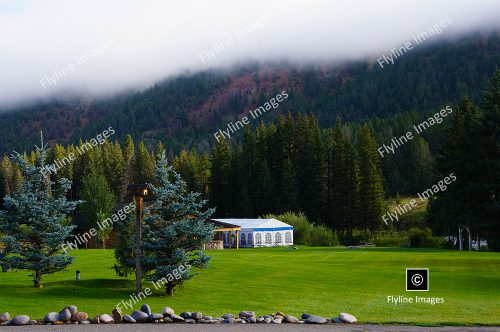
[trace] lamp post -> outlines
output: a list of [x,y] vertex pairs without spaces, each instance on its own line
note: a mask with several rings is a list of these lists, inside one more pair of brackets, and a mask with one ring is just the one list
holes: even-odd
[[128,192],[133,194],[135,198],[136,202],[136,216],[137,214],[136,223],[136,243],[135,250],[136,272],[136,294],[139,294],[142,290],[141,278],[142,274],[141,263],[141,247],[140,243],[142,239],[142,226],[141,228],[142,220],[142,209],[143,199],[148,193],[148,188],[147,184],[134,184],[128,186],[127,189]]

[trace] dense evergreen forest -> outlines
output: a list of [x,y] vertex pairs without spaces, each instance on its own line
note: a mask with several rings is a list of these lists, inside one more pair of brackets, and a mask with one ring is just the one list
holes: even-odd
[[[441,43],[409,54],[383,70],[366,62],[330,67],[302,67],[249,65],[229,73],[212,71],[179,77],[159,84],[143,92],[88,104],[49,103],[26,110],[2,115],[0,129],[4,134],[0,150],[6,152],[38,143],[34,138],[42,128],[52,143],[50,162],[63,159],[73,152],[77,159],[53,175],[54,179],[67,178],[74,182],[68,198],[79,199],[84,195],[87,179],[97,174],[112,193],[116,201],[124,201],[126,184],[154,182],[155,155],[166,149],[174,169],[182,175],[190,190],[199,192],[217,209],[216,217],[254,217],[291,211],[304,212],[311,221],[322,224],[343,234],[351,234],[355,230],[375,232],[390,229],[396,225],[385,225],[381,217],[387,210],[386,198],[398,195],[422,193],[450,173],[456,174],[459,183],[431,197],[427,223],[438,234],[454,234],[459,223],[472,225],[475,231],[489,238],[500,238],[498,209],[499,111],[499,75],[492,77],[499,62],[499,35],[494,34],[487,36],[472,36],[453,44]],[[284,87],[288,89],[290,98],[230,140],[214,141],[212,133],[264,103]],[[377,148],[410,130],[445,107],[455,111],[441,123],[435,124],[391,153],[381,156]],[[20,171],[6,155],[0,163],[0,199],[18,189],[23,178]],[[117,132],[109,141],[94,147],[84,154],[77,153],[86,141],[110,126]],[[37,157],[31,148],[26,148],[25,159],[35,164]]]

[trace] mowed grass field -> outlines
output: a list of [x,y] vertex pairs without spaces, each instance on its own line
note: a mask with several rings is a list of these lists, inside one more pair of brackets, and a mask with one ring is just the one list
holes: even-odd
[[[471,324],[490,325],[500,325],[500,253],[463,252],[444,250],[381,248],[350,249],[346,248],[321,248],[299,247],[298,251],[281,248],[268,248],[213,251],[208,252],[213,258],[210,267],[189,281],[169,299],[157,291],[145,300],[157,313],[165,306],[169,306],[178,311],[198,311],[214,316],[230,313],[236,314],[241,310],[254,310],[259,316],[280,310],[296,316],[307,313],[332,317],[341,312],[350,312],[361,322],[414,324],[423,325],[467,325]],[[133,277],[126,279],[117,277],[111,268],[114,263],[113,250],[72,251],[75,261],[67,271],[44,277],[42,289],[34,289],[28,272],[0,273],[0,312],[10,311],[11,315],[25,314],[40,320],[47,312],[60,310],[67,305],[74,304],[91,315],[109,313],[120,300],[128,300],[134,289]],[[405,271],[406,267],[426,267],[430,269],[430,292],[405,292]],[[415,304],[395,305],[387,302],[388,295],[443,297],[445,304]],[[75,270],[81,270],[81,281],[75,281]],[[143,285],[155,289],[149,282]],[[134,305],[134,309],[140,308],[140,303]]]

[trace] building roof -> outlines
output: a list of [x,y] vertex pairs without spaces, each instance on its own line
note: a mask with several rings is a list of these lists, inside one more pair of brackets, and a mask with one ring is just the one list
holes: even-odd
[[254,229],[261,230],[265,229],[270,230],[293,230],[293,227],[290,225],[273,218],[274,219],[212,219],[221,222],[228,223],[239,226],[243,229]]
[[212,224],[213,225],[215,229],[226,228],[242,228],[238,225],[232,224],[227,222],[223,219],[208,219],[207,222]]

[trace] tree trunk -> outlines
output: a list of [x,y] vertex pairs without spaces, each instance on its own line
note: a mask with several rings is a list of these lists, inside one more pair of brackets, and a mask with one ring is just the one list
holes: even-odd
[[40,276],[39,271],[36,271],[35,274],[34,283],[34,287],[37,288],[42,288],[41,281],[41,274]]
[[170,284],[167,284],[166,289],[167,296],[171,297],[172,295],[173,297],[174,289],[174,285]]

